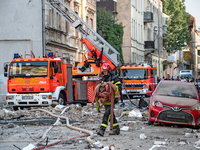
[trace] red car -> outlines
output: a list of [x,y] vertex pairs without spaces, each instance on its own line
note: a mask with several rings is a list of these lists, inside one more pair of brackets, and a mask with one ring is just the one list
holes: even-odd
[[194,84],[186,82],[175,81],[171,81],[167,80],[169,81],[160,81],[160,82],[153,93],[150,91],[145,94],[149,95],[153,95],[150,97],[149,110],[149,124],[153,124],[154,122],[167,123],[175,124],[186,125],[198,126],[200,123],[200,101],[198,92]]

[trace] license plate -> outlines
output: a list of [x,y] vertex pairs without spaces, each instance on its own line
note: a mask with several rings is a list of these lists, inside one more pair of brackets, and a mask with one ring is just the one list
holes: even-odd
[[181,119],[185,119],[185,115],[175,114],[167,114],[167,117],[170,118]]
[[22,99],[25,100],[25,99],[28,100],[33,99],[33,96],[22,96]]

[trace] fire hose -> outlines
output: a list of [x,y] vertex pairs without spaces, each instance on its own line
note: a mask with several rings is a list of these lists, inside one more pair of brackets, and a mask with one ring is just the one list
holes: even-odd
[[[95,136],[94,135],[92,131],[90,131],[76,127],[73,126],[69,124],[69,119],[67,117],[63,116],[56,115],[46,110],[42,109],[32,109],[34,110],[29,110],[33,112],[34,111],[42,111],[47,113],[53,117],[63,119],[67,120],[66,121],[66,126],[71,129],[74,130],[81,131],[87,134],[88,134],[90,135],[86,138],[87,142],[91,143],[92,144],[96,143],[97,142],[91,139]],[[114,145],[110,145],[109,148],[109,150],[113,150],[116,148],[114,148],[115,146]],[[60,142],[59,140],[57,143],[52,143],[55,144],[56,144]]]
[[73,126],[69,124],[69,119],[67,117],[63,116],[56,115],[46,110],[42,109],[34,109],[29,111],[42,111],[47,113],[53,117],[58,118],[65,119],[66,121],[66,126],[71,129],[74,130],[81,131],[85,133],[89,134],[91,135],[86,138],[87,142],[92,143],[92,144],[96,142],[97,141],[92,140],[93,136],[94,136],[92,131],[90,131],[76,127]]

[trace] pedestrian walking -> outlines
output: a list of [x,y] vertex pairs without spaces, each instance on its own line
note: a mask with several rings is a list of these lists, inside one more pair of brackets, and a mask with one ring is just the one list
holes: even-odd
[[[106,88],[102,89],[100,88],[106,86],[106,84],[110,83],[115,86],[116,90],[114,94],[112,95],[113,97],[113,99],[109,99],[111,100],[104,98],[104,100],[102,102],[105,108],[105,112],[103,118],[100,128],[100,129],[97,133],[98,135],[103,136],[104,136],[104,132],[105,132],[109,122],[110,122],[111,112],[115,113],[114,112],[114,110],[111,110],[111,101],[115,100],[114,101],[116,104],[118,99],[115,98],[117,95],[118,90],[117,89],[121,88],[121,83],[120,78],[116,75],[110,73],[111,69],[110,65],[108,63],[104,63],[102,66],[102,72],[103,76],[101,81],[99,91],[100,89],[102,93]],[[109,134],[112,135],[116,135],[120,134],[120,130],[119,125],[116,118],[115,117],[114,113],[113,115],[113,132]],[[97,101],[95,96],[95,101],[98,108],[98,99]],[[100,100],[103,98],[99,98]],[[99,108],[96,109],[99,110]]]

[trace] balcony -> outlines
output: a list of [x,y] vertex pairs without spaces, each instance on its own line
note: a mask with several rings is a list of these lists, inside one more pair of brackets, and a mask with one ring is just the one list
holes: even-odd
[[151,12],[144,12],[144,22],[148,23],[153,22],[153,13]]
[[170,63],[174,63],[175,61],[175,57],[173,56],[168,56],[167,58],[167,62]]
[[144,41],[145,45],[144,46],[145,49],[155,49],[154,42],[155,41]]
[[98,2],[97,3],[97,7],[102,8],[106,8],[106,11],[109,11],[113,13],[117,13],[117,2],[113,1],[100,1]]

